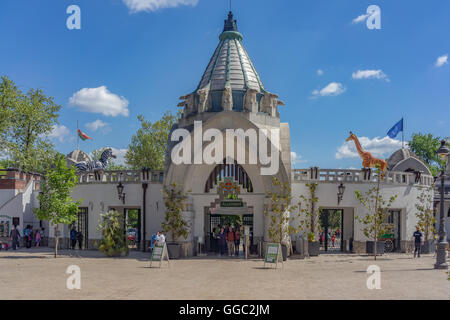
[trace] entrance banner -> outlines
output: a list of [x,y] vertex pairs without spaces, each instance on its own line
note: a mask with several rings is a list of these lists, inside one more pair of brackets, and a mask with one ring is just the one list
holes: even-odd
[[158,266],[160,269],[162,262],[165,256],[169,265],[169,258],[166,244],[165,242],[163,243],[156,243],[154,246],[151,257],[150,264],[150,269],[152,266],[152,262],[159,262],[159,266]]
[[266,247],[266,251],[264,259],[264,267],[266,267],[266,263],[270,263],[275,264],[276,268],[281,256],[281,260],[283,264],[281,245],[282,244],[277,243],[268,243]]

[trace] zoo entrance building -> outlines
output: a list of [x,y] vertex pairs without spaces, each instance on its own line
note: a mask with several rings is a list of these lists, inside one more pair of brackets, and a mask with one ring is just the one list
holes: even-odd
[[[96,249],[101,238],[97,228],[101,214],[113,209],[123,213],[126,221],[133,220],[135,244],[139,250],[145,250],[149,247],[151,236],[160,230],[166,213],[161,188],[175,183],[190,192],[182,216],[190,225],[189,236],[182,241],[182,256],[191,256],[212,251],[210,239],[214,227],[232,221],[238,221],[249,230],[251,254],[260,252],[265,243],[270,242],[268,228],[271,219],[263,213],[271,209],[268,191],[273,191],[272,177],[276,177],[281,182],[291,186],[293,203],[299,202],[301,195],[310,198],[309,183],[317,183],[316,195],[318,199],[316,206],[321,209],[323,230],[339,231],[339,240],[333,245],[325,240],[320,248],[327,251],[365,253],[367,237],[362,232],[363,226],[355,217],[366,215],[366,210],[355,197],[355,189],[364,193],[374,186],[377,178],[375,173],[365,170],[323,169],[315,167],[304,169],[291,169],[290,133],[289,124],[280,122],[279,109],[286,107],[276,94],[268,91],[265,87],[243,44],[243,38],[230,11],[217,46],[196,89],[192,92],[182,96],[179,106],[183,108],[183,115],[174,129],[186,129],[194,141],[194,122],[201,121],[204,131],[210,128],[218,129],[225,137],[225,129],[265,129],[270,130],[279,129],[279,171],[273,175],[261,175],[262,164],[259,158],[256,164],[242,164],[230,158],[222,164],[175,164],[169,159],[176,142],[168,142],[165,171],[105,171],[98,176],[88,172],[79,174],[79,183],[73,192],[73,200],[82,199],[78,220],[75,225],[85,239],[82,246],[86,249]],[[411,238],[417,224],[416,205],[420,189],[432,185],[433,177],[425,164],[407,149],[400,149],[390,156],[386,173],[381,183],[381,192],[384,197],[398,195],[391,208],[387,223],[392,225],[390,251],[409,252],[412,245]],[[21,230],[27,224],[39,224],[28,211],[20,213],[0,207],[0,215],[20,215]],[[70,161],[86,160],[89,156],[77,149],[67,156]],[[62,237],[61,246],[68,246],[69,231],[67,227],[60,226]],[[294,247],[300,243],[297,239],[306,239],[305,231],[289,236]],[[39,205],[31,193],[38,192],[37,179],[26,194],[33,199],[33,205]],[[224,188],[226,182],[236,190],[234,197],[228,198]],[[49,246],[53,245],[53,228],[45,228],[49,233]],[[123,187],[124,196],[118,199],[118,184]],[[203,151],[209,144],[202,141],[200,147]],[[249,145],[244,143],[245,150],[249,153]]]

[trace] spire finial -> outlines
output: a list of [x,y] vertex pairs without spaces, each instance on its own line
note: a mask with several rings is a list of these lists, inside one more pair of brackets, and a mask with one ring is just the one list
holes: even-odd
[[228,14],[228,18],[229,19],[225,20],[224,29],[223,31],[238,31],[237,27],[236,20],[233,19],[233,14],[231,10],[230,10]]

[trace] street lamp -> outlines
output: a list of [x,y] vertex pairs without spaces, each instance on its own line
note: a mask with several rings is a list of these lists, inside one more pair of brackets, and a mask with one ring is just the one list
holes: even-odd
[[338,195],[337,193],[338,199],[338,205],[339,205],[343,198],[343,196],[345,191],[345,187],[342,182],[341,182],[339,186],[338,187]]
[[448,244],[447,241],[447,236],[445,228],[444,219],[444,204],[445,182],[445,176],[446,178],[445,169],[447,164],[447,157],[450,153],[450,149],[446,145],[446,140],[442,140],[440,148],[435,153],[443,157],[446,161],[444,165],[440,176],[441,180],[440,199],[440,218],[438,236],[439,234],[439,240],[437,248],[436,260],[435,269],[448,269],[448,265],[446,262],[446,248]]
[[120,181],[119,183],[116,188],[117,188],[118,196],[119,200],[122,200],[124,205],[125,203],[125,193],[123,193],[124,187]]

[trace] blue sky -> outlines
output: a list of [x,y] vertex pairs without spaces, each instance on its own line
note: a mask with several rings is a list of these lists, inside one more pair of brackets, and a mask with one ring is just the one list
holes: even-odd
[[[405,117],[405,138],[409,139],[412,132],[427,132],[440,136],[450,136],[450,65],[447,60],[450,49],[450,2],[446,0],[417,1],[295,0],[234,0],[233,9],[244,44],[266,88],[278,95],[287,105],[280,108],[281,120],[290,123],[292,151],[296,153],[295,167],[361,168],[361,161],[354,153],[352,145],[343,144],[350,130],[360,136],[365,147],[380,157],[386,157],[401,144],[385,137],[387,132],[401,117]],[[228,9],[228,0],[42,0],[38,1],[2,0],[0,4],[0,74],[6,74],[24,90],[40,87],[63,106],[53,140],[59,151],[67,153],[76,148],[76,120],[79,120],[81,130],[93,137],[93,141],[81,142],[81,149],[88,152],[106,145],[124,151],[138,127],[137,115],[142,114],[150,121],[158,120],[166,110],[177,111],[178,98],[195,89],[216,46]],[[381,8],[381,30],[368,30],[365,21],[354,23],[373,3]],[[67,7],[74,4],[81,8],[81,30],[67,30]],[[105,105],[117,107],[105,110]]]

